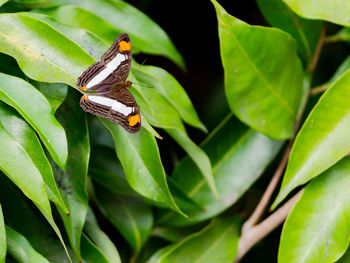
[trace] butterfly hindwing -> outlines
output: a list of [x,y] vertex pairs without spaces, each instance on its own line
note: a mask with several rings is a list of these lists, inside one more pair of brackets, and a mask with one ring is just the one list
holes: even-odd
[[102,84],[109,83],[116,83],[125,82],[128,76],[130,70],[131,62],[132,51],[131,44],[129,36],[125,32],[124,34],[119,35],[111,46],[102,57],[101,60],[93,64],[85,71],[82,74],[78,79],[77,85],[83,90],[90,90],[99,91],[102,89],[104,90],[106,85]]
[[139,110],[135,100],[131,93],[125,88],[118,88],[116,89],[112,89],[108,92],[99,94],[84,95],[80,102],[81,107],[86,111],[101,117],[107,118],[119,124],[126,130],[131,133],[135,133],[139,131],[141,126],[141,120]]

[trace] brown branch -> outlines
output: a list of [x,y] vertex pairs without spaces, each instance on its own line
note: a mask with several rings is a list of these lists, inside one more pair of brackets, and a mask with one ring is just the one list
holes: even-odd
[[290,211],[294,205],[298,200],[303,191],[303,188],[294,196],[281,207],[259,224],[249,229],[243,233],[239,241],[238,250],[234,263],[238,263],[251,248],[262,239],[270,233],[282,223],[284,222]]

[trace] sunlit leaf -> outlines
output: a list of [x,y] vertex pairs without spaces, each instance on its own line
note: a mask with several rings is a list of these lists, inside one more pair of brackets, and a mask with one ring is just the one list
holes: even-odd
[[316,262],[334,262],[344,254],[349,244],[350,238],[350,222],[349,218],[350,210],[350,179],[349,175],[350,171],[350,158],[347,157],[315,179],[306,187],[305,191],[289,215],[283,229],[278,258],[278,262],[284,263],[291,262],[309,263]]
[[7,248],[6,237],[7,239],[5,226],[4,222],[4,219],[2,209],[1,203],[0,205],[0,263],[5,263]]
[[274,208],[280,202],[296,187],[305,183],[321,173],[338,161],[350,151],[350,142],[347,140],[350,127],[350,106],[348,102],[350,99],[350,93],[349,89],[350,81],[350,71],[348,71],[339,78],[333,84],[322,96],[304,123],[296,138],[290,155],[289,160],[280,191],[273,205]]
[[303,99],[302,72],[302,67],[296,51],[296,42],[286,33],[275,28],[269,28],[258,26],[251,26],[227,13],[216,1],[212,0],[217,13],[221,53],[221,57],[225,73],[225,89],[228,102],[233,112],[245,123],[268,136],[277,139],[291,138],[294,132],[297,115]]

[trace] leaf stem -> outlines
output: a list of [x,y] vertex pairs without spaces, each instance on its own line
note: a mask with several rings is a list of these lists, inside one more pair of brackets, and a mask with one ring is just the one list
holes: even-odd
[[319,40],[317,46],[315,50],[315,52],[310,64],[309,65],[306,71],[309,72],[314,72],[316,68],[322,48],[325,42],[326,28],[326,24],[324,24],[322,28]]
[[238,263],[243,257],[253,246],[279,226],[280,224],[284,222],[290,211],[294,205],[299,199],[304,189],[302,189],[281,207],[272,214],[261,223],[251,228],[245,232],[243,232],[238,245],[238,252],[234,261],[234,263]]
[[311,89],[310,92],[310,96],[315,96],[325,91],[329,88],[329,85],[327,84],[323,84],[319,86]]

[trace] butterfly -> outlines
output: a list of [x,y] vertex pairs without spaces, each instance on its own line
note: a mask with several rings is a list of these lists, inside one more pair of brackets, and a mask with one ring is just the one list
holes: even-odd
[[128,34],[122,32],[116,39],[112,45],[103,55],[100,61],[93,64],[78,78],[77,85],[82,91],[90,92],[84,94],[80,100],[80,106],[87,112],[102,117],[107,118],[120,125],[127,131],[131,133],[136,133],[140,130],[141,124],[141,119],[138,106],[132,94],[126,89],[132,86],[132,81],[126,81],[130,71],[132,51],[131,42]]

